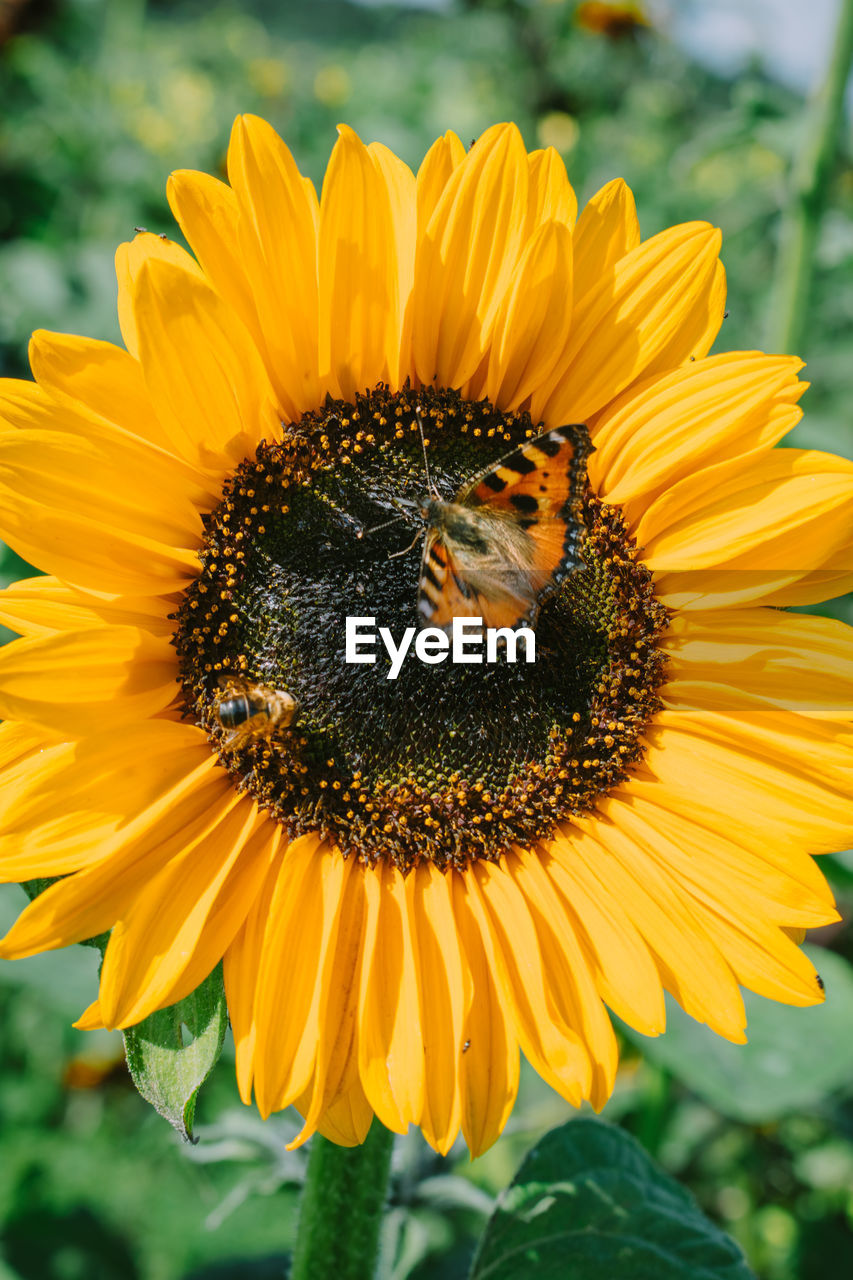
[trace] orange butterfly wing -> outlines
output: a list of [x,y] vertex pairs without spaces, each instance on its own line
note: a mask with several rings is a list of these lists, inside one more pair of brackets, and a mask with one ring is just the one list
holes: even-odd
[[430,528],[426,537],[422,562],[418,603],[421,625],[447,629],[451,626],[454,618],[480,617],[485,628],[515,627],[529,615],[534,602],[534,595],[521,590],[518,594],[502,586],[499,595],[490,597],[476,590],[456,562],[451,551],[438,531]]
[[579,564],[579,545],[582,529],[573,508],[582,495],[586,471],[586,461],[593,448],[584,424],[574,424],[546,432],[521,446],[500,460],[494,467],[477,477],[463,490],[459,500],[468,504],[489,506],[511,514],[536,545],[531,561],[541,582],[540,590],[551,584],[556,585]]
[[509,519],[522,532],[527,543],[522,561],[511,576],[490,581],[487,589],[477,590],[470,579],[475,575],[458,564],[447,541],[438,529],[430,527],[425,538],[418,599],[421,624],[447,628],[455,617],[482,617],[485,627],[515,627],[533,619],[540,594],[578,566],[581,527],[573,509],[582,492],[585,475],[585,461],[592,449],[584,426],[569,426],[546,432],[507,455],[495,466],[480,474],[461,490],[456,502],[476,509],[483,508],[497,518],[493,532],[496,545],[500,546],[500,527]]

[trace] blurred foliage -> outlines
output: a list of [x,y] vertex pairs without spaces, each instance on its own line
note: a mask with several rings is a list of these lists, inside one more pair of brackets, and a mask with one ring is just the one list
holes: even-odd
[[[498,118],[518,121],[528,146],[553,145],[562,153],[582,201],[615,175],[632,185],[646,236],[678,220],[707,219],[723,228],[730,303],[719,349],[761,347],[765,342],[778,221],[802,128],[803,102],[757,66],[729,81],[690,62],[661,28],[634,20],[640,6],[623,3],[618,23],[594,6],[543,0],[439,0],[402,4],[256,0],[242,4],[84,0],[4,0],[0,13],[0,374],[27,377],[26,339],[38,326],[118,340],[112,255],[139,225],[176,235],[164,195],[167,172],[185,166],[222,174],[230,124],[239,110],[261,113],[284,135],[302,168],[320,183],[338,119],[389,145],[415,167],[435,136],[451,126],[466,142]],[[70,1023],[95,994],[97,953],[79,948],[0,967],[0,1280],[258,1280],[283,1274],[305,1156],[283,1150],[297,1126],[288,1114],[265,1123],[238,1102],[229,1047],[198,1102],[198,1146],[186,1148],[133,1090],[115,1037],[71,1031]],[[825,1280],[853,1250],[853,1091],[820,1089],[779,1119],[751,1124],[717,1111],[679,1056],[645,1059],[634,1041],[626,1044],[616,1095],[606,1111],[699,1198],[702,1208],[742,1244],[760,1280]],[[531,1142],[571,1113],[531,1072],[524,1071],[519,1103],[501,1142],[472,1165],[460,1146],[442,1161],[416,1135],[398,1142],[383,1254],[385,1276],[452,1279],[466,1275],[477,1234]],[[820,236],[804,355],[812,384],[792,444],[853,455],[853,167],[846,152],[835,167]],[[786,1040],[806,1035],[790,1011],[764,1006],[760,1022],[784,1056]],[[844,856],[824,862],[845,917],[853,910],[853,860]],[[853,936],[839,925],[820,939],[850,960]],[[27,575],[27,566],[7,549],[0,561],[0,582]],[[11,918],[24,901],[19,889],[0,890],[0,914]],[[853,621],[849,600],[828,609]]]

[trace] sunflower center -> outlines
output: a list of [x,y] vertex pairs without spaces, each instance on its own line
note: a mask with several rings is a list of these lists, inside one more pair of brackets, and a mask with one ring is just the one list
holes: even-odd
[[[423,661],[411,651],[396,667],[377,634],[384,626],[398,647],[408,628],[418,629],[426,507],[430,498],[417,415],[422,419],[434,496],[453,503],[466,481],[539,432],[526,413],[502,414],[486,401],[466,402],[455,392],[431,389],[393,393],[381,386],[350,403],[332,402],[288,428],[281,442],[265,443],[226,481],[220,506],[207,518],[201,571],[176,613],[176,641],[187,710],[206,731],[238,788],[249,790],[292,835],[317,830],[366,862],[386,856],[405,869],[423,857],[445,866],[497,858],[513,844],[549,837],[557,821],[588,810],[641,758],[641,733],[656,709],[665,658],[655,643],[667,620],[617,512],[586,492],[574,508],[581,561],[556,591],[544,592],[535,623],[535,662],[500,648],[488,662]],[[359,630],[378,639],[358,649],[376,661],[347,662],[347,618],[373,619]]]

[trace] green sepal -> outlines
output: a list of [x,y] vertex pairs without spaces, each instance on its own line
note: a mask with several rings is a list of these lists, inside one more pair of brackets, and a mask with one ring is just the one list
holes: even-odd
[[481,1242],[471,1273],[471,1280],[594,1280],[751,1280],[752,1275],[737,1245],[705,1217],[690,1194],[653,1163],[639,1144],[624,1131],[593,1118],[578,1118],[548,1133],[526,1157],[513,1182],[501,1196]]
[[198,1092],[220,1057],[227,1025],[227,1012],[221,964],[193,993],[174,1005],[154,1013],[140,1023],[124,1031],[127,1064],[138,1091],[175,1129],[184,1141],[193,1142],[192,1129]]

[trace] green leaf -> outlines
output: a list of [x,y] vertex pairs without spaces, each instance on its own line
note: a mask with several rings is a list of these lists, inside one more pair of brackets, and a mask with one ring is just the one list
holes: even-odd
[[748,1044],[732,1045],[689,1017],[674,1001],[668,1001],[666,1033],[658,1038],[646,1038],[628,1027],[621,1027],[649,1060],[666,1069],[721,1114],[741,1122],[768,1123],[797,1111],[810,1111],[836,1089],[853,1084],[853,1040],[849,1034],[853,1021],[853,967],[842,957],[821,947],[805,948],[823,980],[826,992],[825,1004],[804,1008],[783,1005],[745,992]]
[[142,1022],[124,1031],[127,1064],[137,1089],[173,1126],[185,1141],[192,1141],[192,1129],[197,1093],[219,1058],[227,1025],[227,1014],[221,968],[217,968],[196,991],[175,1005],[152,1014]]
[[[198,1091],[219,1059],[227,1026],[227,1009],[220,965],[190,996],[177,1004],[156,1012],[140,1023],[123,1031],[127,1064],[137,1089],[173,1126],[185,1142],[192,1142],[192,1127]],[[21,885],[32,901],[59,878],[29,880]],[[103,956],[110,938],[108,932],[84,941],[82,945],[98,948]]]
[[471,1272],[471,1280],[569,1280],[750,1280],[751,1274],[736,1244],[704,1217],[692,1197],[653,1163],[636,1141],[623,1131],[592,1118],[579,1118],[547,1134],[527,1156],[511,1186],[503,1194],[485,1233]]

